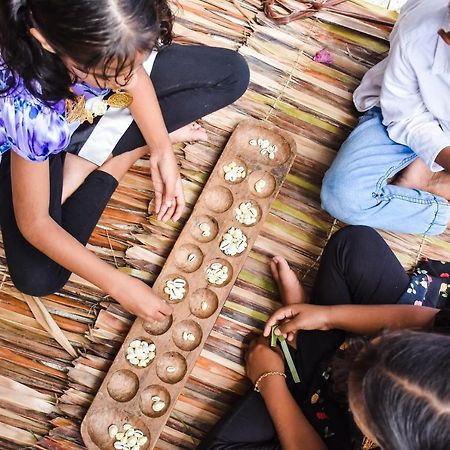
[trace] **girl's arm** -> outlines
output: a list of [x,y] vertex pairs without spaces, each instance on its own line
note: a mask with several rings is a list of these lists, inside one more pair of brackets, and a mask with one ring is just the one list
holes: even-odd
[[155,209],[159,220],[165,220],[172,218],[175,222],[179,219],[183,210],[185,203],[181,180],[172,146],[162,115],[152,81],[143,67],[140,67],[133,76],[132,81],[125,89],[134,97],[129,109],[143,136],[150,150],[151,160],[152,179],[155,190]]
[[406,328],[425,329],[431,326],[435,316],[439,311],[438,309],[419,306],[405,305],[338,305],[326,306],[307,304],[296,304],[286,306],[279,309],[269,318],[264,331],[264,336],[269,336],[272,326],[281,322],[278,332],[284,335],[299,330],[322,330],[339,329],[357,334],[370,335],[376,334],[385,329],[393,330]]
[[[325,444],[309,422],[292,396],[283,377],[279,375],[271,375],[260,380],[258,386],[274,425],[283,450],[326,450]],[[279,352],[268,347],[267,340],[261,337],[250,343],[247,358],[247,374],[254,385],[262,374],[273,371],[284,373],[284,362]]]
[[299,450],[303,449],[312,450],[326,450],[326,446],[320,437],[306,418],[291,394],[283,377],[276,376],[265,378],[260,384],[260,391],[276,429],[283,450]]
[[152,290],[144,283],[117,270],[110,265],[98,258],[67,232],[49,216],[49,202],[50,194],[48,161],[37,163],[26,160],[11,151],[11,168],[12,190],[15,217],[19,229],[26,240],[32,245],[58,264],[94,284],[117,300],[128,310],[146,320],[162,320],[164,316],[171,313],[171,308],[154,294]]

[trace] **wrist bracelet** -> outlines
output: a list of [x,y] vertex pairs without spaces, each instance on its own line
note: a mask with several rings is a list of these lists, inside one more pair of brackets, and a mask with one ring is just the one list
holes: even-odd
[[265,378],[269,376],[281,376],[285,378],[286,378],[286,374],[282,372],[276,371],[272,371],[270,372],[266,372],[259,376],[259,377],[256,381],[254,388],[254,392],[255,391],[259,393],[260,392],[259,387],[260,382]]

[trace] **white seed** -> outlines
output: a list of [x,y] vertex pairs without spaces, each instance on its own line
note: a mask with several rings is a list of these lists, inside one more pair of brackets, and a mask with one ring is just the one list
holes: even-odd
[[137,445],[133,446],[130,450],[139,450],[141,449],[141,445]]
[[196,260],[196,255],[194,254],[189,254],[187,259],[188,259],[189,262],[192,262]]
[[176,370],[176,368],[172,366],[168,366],[166,370],[168,374],[169,372],[170,374],[175,372]]
[[187,336],[187,340],[193,342],[195,342],[196,339],[194,334],[192,333],[188,333]]
[[188,339],[188,332],[184,331],[182,334],[182,339],[185,341],[189,340]]
[[253,146],[257,146],[257,141],[255,139],[251,139],[249,142],[250,145]]
[[210,230],[210,228],[209,224],[205,223],[201,223],[199,226],[200,230],[202,231],[206,231]]
[[267,183],[266,182],[264,179],[261,179],[256,182],[254,187],[256,192],[261,193],[265,188]]
[[247,238],[240,228],[232,227],[223,235],[223,239],[218,248],[225,254],[229,256],[234,256],[238,254],[243,252],[247,246]]
[[116,425],[112,424],[108,429],[108,433],[111,438],[115,438],[118,432],[118,427]]
[[153,402],[157,402],[161,400],[161,398],[159,396],[155,395],[156,396],[152,396],[151,399]]
[[240,180],[238,179],[243,179],[247,176],[246,175],[245,167],[241,166],[240,166],[234,161],[229,164],[223,166],[224,174],[224,179],[227,181],[234,182]]
[[186,283],[184,279],[178,278],[174,280],[169,280],[167,281],[164,289],[164,293],[168,295],[170,301],[181,300],[183,299],[186,293],[185,287]]
[[123,450],[124,447],[122,443],[116,441],[114,444],[114,448],[117,450]]
[[142,436],[142,437],[138,439],[138,444],[142,446],[146,444],[148,440],[148,438],[146,436]]
[[124,438],[125,434],[126,433],[120,432],[116,434],[115,438],[120,441],[121,440]]
[[202,301],[201,304],[201,309],[202,311],[206,311],[208,307],[208,305],[206,301]]
[[152,405],[152,409],[156,412],[158,412],[162,411],[165,407],[165,402],[161,401],[157,401]]

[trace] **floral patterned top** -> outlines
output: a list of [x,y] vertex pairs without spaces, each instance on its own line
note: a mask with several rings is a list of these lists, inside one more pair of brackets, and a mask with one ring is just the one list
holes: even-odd
[[[22,79],[17,77],[18,81],[15,86],[13,73],[0,61],[0,89],[5,91],[8,87],[12,87],[6,94],[0,95],[0,156],[11,149],[24,158],[31,161],[44,161],[51,155],[61,152],[68,146],[71,137],[79,125],[78,121],[69,124],[65,118],[65,103],[64,98],[50,107],[32,95],[26,88]],[[96,89],[84,83],[77,83],[72,88],[76,95],[85,95],[87,101],[102,98],[109,93],[109,89]]]

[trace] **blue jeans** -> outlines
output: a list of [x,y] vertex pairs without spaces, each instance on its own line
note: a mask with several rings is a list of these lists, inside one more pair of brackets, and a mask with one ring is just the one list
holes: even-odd
[[325,175],[322,186],[321,195],[322,207],[333,216],[347,224],[358,225],[367,225],[396,232],[434,235],[444,232],[450,219],[450,204],[443,198],[423,191],[387,184],[388,179],[395,175],[418,157],[409,147],[396,143],[390,139],[382,122],[381,108],[375,107],[364,114],[356,127],[341,147],[332,165]]

